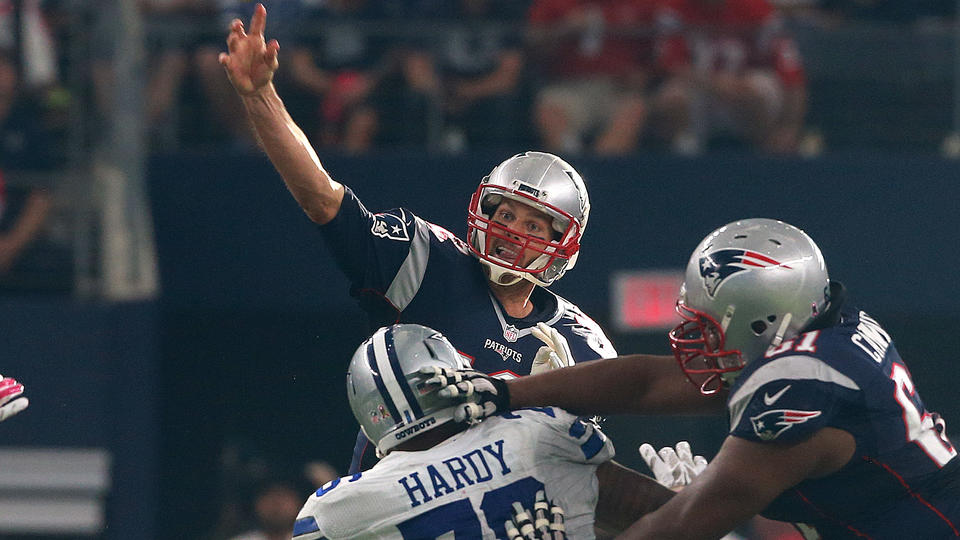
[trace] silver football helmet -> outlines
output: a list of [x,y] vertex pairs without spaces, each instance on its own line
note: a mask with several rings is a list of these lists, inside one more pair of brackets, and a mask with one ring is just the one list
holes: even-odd
[[[584,182],[578,172],[561,158],[549,153],[531,151],[516,155],[499,164],[482,181],[471,199],[468,215],[468,242],[471,249],[489,271],[489,280],[501,285],[509,285],[525,279],[546,287],[576,265],[582,235],[587,223],[590,207],[589,200]],[[544,240],[493,221],[494,213],[504,198],[512,199],[541,211],[552,219],[552,237]],[[514,249],[504,250],[500,254],[491,253],[491,241],[493,237],[512,244]],[[527,250],[541,254],[524,266],[522,260]]]
[[706,393],[716,392],[724,383],[730,384],[746,363],[761,357],[767,350],[797,336],[811,320],[826,309],[829,301],[829,278],[821,252],[811,238],[800,229],[780,221],[758,218],[734,222],[717,229],[700,242],[689,260],[676,309],[684,321],[669,333],[669,337],[674,354],[686,375]]
[[401,443],[444,424],[452,420],[457,401],[441,398],[424,385],[428,377],[419,373],[420,367],[437,366],[456,369],[471,367],[442,334],[424,326],[413,324],[399,324],[381,328],[359,346],[352,358],[346,379],[348,400],[355,417],[368,439],[374,443],[380,456]]

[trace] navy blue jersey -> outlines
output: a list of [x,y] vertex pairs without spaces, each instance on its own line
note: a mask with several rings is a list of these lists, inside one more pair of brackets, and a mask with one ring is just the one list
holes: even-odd
[[[580,362],[617,356],[616,351],[599,326],[572,303],[542,287],[535,287],[531,296],[535,311],[523,319],[515,319],[506,314],[493,294],[481,266],[464,241],[448,231],[401,208],[377,214],[368,211],[348,187],[345,192],[338,216],[320,228],[340,268],[351,281],[351,294],[357,298],[370,320],[371,332],[382,326],[398,323],[414,323],[427,326],[442,332],[477,371],[506,378],[528,375],[537,352],[544,344],[530,332],[541,321],[555,328],[567,341],[575,361]],[[350,473],[361,471],[364,454],[369,455],[367,439],[359,434]]]
[[793,442],[803,440],[825,426],[844,430],[856,438],[856,453],[841,470],[820,479],[809,479],[784,492],[762,514],[768,518],[812,525],[823,538],[944,538],[960,536],[960,460],[934,414],[927,411],[889,334],[871,317],[853,307],[842,308],[838,325],[811,331],[786,342],[746,366],[731,389],[728,404],[732,436],[762,443]]
[[347,188],[338,216],[320,228],[339,265],[351,281],[351,294],[356,297],[370,317],[371,330],[394,323],[414,323],[431,327],[443,333],[474,368],[485,373],[510,377],[528,375],[537,351],[544,343],[530,333],[539,321],[557,329],[566,339],[576,362],[616,356],[616,351],[597,324],[573,304],[541,287],[535,287],[531,298],[536,309],[527,318],[515,319],[507,315],[492,293],[480,264],[463,241],[448,231],[401,208],[378,214],[371,214]]

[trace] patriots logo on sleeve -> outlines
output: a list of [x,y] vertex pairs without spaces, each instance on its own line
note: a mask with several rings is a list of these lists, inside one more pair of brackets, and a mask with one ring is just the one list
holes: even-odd
[[750,418],[754,431],[761,440],[768,441],[776,438],[785,431],[794,425],[806,422],[821,415],[822,411],[806,411],[783,409],[778,410],[771,410]]
[[790,268],[789,266],[767,256],[753,251],[738,249],[722,249],[710,253],[700,258],[699,263],[700,274],[703,279],[703,286],[710,297],[714,297],[717,290],[726,278],[735,273],[752,268],[762,268],[777,267]]
[[374,214],[375,219],[370,232],[375,236],[392,240],[401,241],[410,241],[410,236],[405,221],[399,216],[389,213]]

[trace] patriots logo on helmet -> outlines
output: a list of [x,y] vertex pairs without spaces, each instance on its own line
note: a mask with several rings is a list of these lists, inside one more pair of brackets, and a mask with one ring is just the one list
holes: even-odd
[[782,409],[765,412],[757,416],[750,418],[754,431],[761,440],[768,441],[776,438],[786,430],[795,425],[806,422],[821,415],[822,411],[805,411]]
[[699,268],[705,290],[710,297],[714,297],[717,290],[726,278],[735,273],[752,268],[766,268],[775,267],[790,268],[789,266],[765,255],[753,251],[740,249],[721,249],[708,254],[699,260]]

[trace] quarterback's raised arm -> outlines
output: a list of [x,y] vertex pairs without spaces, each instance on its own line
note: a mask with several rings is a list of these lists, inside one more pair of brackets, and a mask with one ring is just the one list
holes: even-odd
[[337,215],[343,196],[343,186],[333,180],[325,170],[303,131],[292,120],[272,83],[273,74],[278,67],[279,45],[276,40],[265,41],[263,33],[266,21],[266,11],[262,4],[258,4],[251,19],[248,34],[239,18],[232,21],[227,39],[228,53],[221,53],[219,59],[235,89],[241,98],[260,143],[296,200],[311,220],[319,224],[325,224]]

